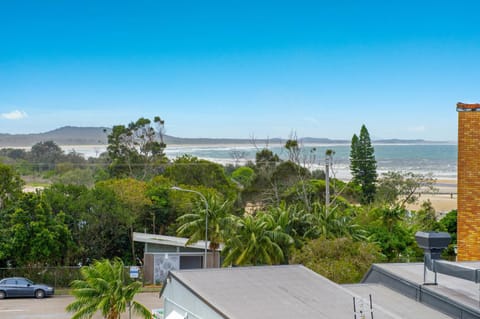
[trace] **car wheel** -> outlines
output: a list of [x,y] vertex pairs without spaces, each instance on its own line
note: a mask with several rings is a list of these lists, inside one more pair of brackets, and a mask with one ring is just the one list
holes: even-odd
[[40,290],[36,290],[35,293],[35,297],[41,299],[39,298],[44,298],[45,294],[45,292],[43,290],[39,289]]
[[0,291],[0,299],[2,299],[6,298],[6,293],[4,291]]

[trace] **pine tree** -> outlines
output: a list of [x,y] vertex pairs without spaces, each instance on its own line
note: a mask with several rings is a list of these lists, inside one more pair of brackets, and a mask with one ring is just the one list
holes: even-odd
[[362,194],[361,203],[371,203],[374,199],[376,191],[376,184],[377,174],[376,170],[377,166],[374,154],[374,149],[371,143],[369,133],[365,125],[362,125],[359,137],[355,133],[352,137],[350,155],[350,168],[352,175],[352,181],[361,187]]
[[360,178],[361,172],[360,174],[361,169],[360,164],[361,164],[359,152],[359,140],[358,135],[354,134],[351,141],[350,158],[350,169],[352,176],[352,183],[360,185]]

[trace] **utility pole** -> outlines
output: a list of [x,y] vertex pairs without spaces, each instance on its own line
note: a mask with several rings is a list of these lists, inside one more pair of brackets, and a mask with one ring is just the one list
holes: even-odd
[[325,207],[327,214],[329,209],[330,203],[330,179],[329,181],[330,168],[332,163],[334,151],[330,149],[327,149],[325,153],[325,188]]

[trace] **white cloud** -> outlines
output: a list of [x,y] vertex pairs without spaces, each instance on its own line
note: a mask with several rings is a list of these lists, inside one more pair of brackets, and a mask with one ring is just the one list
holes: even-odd
[[18,110],[14,110],[14,111],[6,113],[2,113],[0,114],[0,118],[6,119],[9,120],[17,120],[22,119],[28,117],[27,113],[23,111]]

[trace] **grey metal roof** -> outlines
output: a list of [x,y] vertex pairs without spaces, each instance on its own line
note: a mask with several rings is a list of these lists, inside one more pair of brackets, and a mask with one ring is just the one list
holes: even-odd
[[386,311],[393,313],[403,318],[425,318],[446,319],[450,317],[407,297],[384,286],[375,284],[356,284],[354,285],[345,285],[344,287],[357,294],[363,296],[372,294],[372,298],[376,304],[377,307],[381,307]]
[[[139,242],[170,246],[179,247],[186,247],[198,249],[204,250],[205,246],[205,241],[198,241],[190,245],[186,245],[188,238],[152,234],[133,232],[133,239],[135,242]],[[221,251],[224,245],[220,245],[221,246],[215,250],[217,251]],[[207,243],[209,246],[210,242]],[[209,248],[210,252],[212,250]]]
[[397,307],[393,308],[388,296],[395,295],[390,291],[387,296],[383,296],[386,292],[375,287],[370,289],[366,288],[361,291],[350,290],[332,282],[327,279],[300,265],[286,265],[284,266],[270,266],[227,268],[194,270],[173,271],[169,275],[181,283],[225,318],[274,318],[278,319],[287,318],[353,318],[353,296],[363,300],[364,304],[368,303],[369,293],[373,293],[374,313],[374,318],[445,318],[439,313],[430,309],[422,309],[423,305],[412,300],[402,300],[404,306],[409,307],[414,304],[423,311],[414,312],[411,316],[405,316]]
[[[419,300],[456,318],[480,318],[480,296],[479,285],[474,282],[451,276],[437,273],[437,285],[423,285],[423,275],[424,267],[423,263],[404,263],[400,264],[374,264],[362,281],[366,283],[378,283],[398,291],[407,296]],[[480,267],[480,262],[460,262],[456,264],[478,269]],[[428,271],[427,282],[434,282],[434,274]]]

